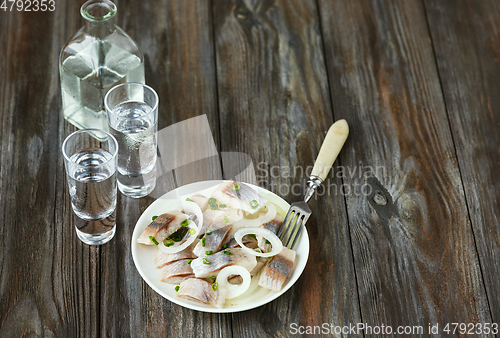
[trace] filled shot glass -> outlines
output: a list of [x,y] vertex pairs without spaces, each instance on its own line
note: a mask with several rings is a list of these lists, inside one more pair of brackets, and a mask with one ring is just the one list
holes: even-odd
[[152,192],[156,184],[156,173],[155,168],[157,157],[157,143],[158,97],[155,91],[149,86],[139,83],[126,83],[113,87],[106,95],[104,100],[110,132],[117,140],[119,145],[118,158],[118,189],[128,197],[139,198],[145,196]]
[[66,138],[62,147],[72,207],[74,214],[76,233],[81,241],[90,245],[100,245],[109,241],[114,237],[116,225],[116,201],[117,197],[116,178],[118,143],[112,135],[100,129],[83,129],[73,133]]

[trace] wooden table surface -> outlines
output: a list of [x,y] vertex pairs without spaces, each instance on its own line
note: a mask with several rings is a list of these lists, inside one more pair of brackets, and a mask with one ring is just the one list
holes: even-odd
[[[260,184],[291,202],[300,200],[302,196],[287,189],[305,181],[294,169],[312,166],[329,124],[341,118],[348,120],[351,133],[330,175],[325,193],[309,203],[313,213],[308,225],[311,249],[307,267],[298,282],[282,297],[254,310],[231,314],[207,314],[179,307],[155,293],[141,278],[131,258],[130,241],[136,220],[154,198],[132,199],[119,196],[117,234],[110,243],[95,248],[83,244],[76,237],[61,151],[62,140],[75,129],[62,118],[58,63],[58,52],[83,23],[78,12],[82,1],[56,0],[55,12],[0,11],[0,337],[192,336],[285,337],[294,334],[293,327],[332,325],[411,326],[423,326],[423,333],[414,336],[429,336],[428,325],[439,324],[440,334],[447,323],[500,323],[500,2],[496,0],[285,0],[277,1],[226,0],[118,1],[117,24],[137,40],[145,55],[146,80],[160,96],[159,129],[206,113],[218,151],[249,154]],[[165,190],[198,180],[228,178],[233,174],[218,161],[176,169]],[[377,336],[366,331],[346,336]]]

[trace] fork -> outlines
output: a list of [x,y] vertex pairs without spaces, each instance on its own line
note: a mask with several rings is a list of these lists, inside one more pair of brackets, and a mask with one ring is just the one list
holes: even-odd
[[317,189],[323,182],[327,176],[333,164],[344,144],[349,133],[349,128],[346,121],[344,119],[336,121],[330,128],[324,140],[308,181],[308,187],[304,197],[304,201],[293,202],[277,234],[284,246],[293,250],[298,242],[304,226],[312,213],[307,203],[311,198]]

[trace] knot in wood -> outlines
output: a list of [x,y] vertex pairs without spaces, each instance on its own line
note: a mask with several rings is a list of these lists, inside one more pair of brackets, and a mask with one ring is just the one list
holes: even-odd
[[374,195],[373,198],[374,202],[378,205],[387,205],[387,198],[383,195],[381,191],[377,190]]

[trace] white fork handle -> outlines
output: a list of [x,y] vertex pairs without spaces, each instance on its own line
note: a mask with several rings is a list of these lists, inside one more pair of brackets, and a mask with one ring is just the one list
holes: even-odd
[[324,181],[344,144],[349,134],[349,128],[346,120],[342,119],[337,121],[330,127],[322,145],[312,171],[311,175],[319,177],[323,181]]

